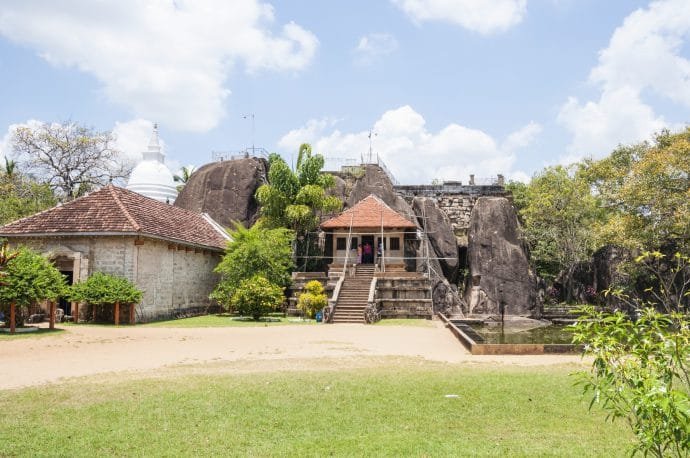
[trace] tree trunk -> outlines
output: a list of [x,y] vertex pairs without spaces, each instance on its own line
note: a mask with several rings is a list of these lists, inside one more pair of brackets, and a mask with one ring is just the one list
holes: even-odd
[[16,325],[16,306],[15,302],[12,302],[10,306],[10,333],[13,334],[15,333]]
[[50,312],[49,321],[49,329],[53,330],[55,327],[56,304],[56,302],[54,301],[49,301],[50,306],[49,307]]
[[118,326],[119,324],[119,319],[120,305],[119,301],[116,301],[114,305],[114,322],[115,326]]

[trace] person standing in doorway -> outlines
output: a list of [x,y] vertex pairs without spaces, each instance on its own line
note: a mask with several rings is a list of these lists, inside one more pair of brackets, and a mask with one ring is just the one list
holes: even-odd
[[357,249],[357,263],[360,264],[362,263],[362,244],[358,244]]

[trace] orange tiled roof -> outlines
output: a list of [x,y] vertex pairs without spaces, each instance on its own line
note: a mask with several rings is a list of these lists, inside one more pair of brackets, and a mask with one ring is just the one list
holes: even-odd
[[125,234],[147,236],[185,244],[224,249],[228,239],[221,234],[221,228],[207,216],[160,202],[129,190],[109,185],[80,198],[8,224],[0,227],[0,236],[35,236],[89,234]]
[[411,222],[387,206],[381,199],[373,195],[369,195],[349,209],[346,210],[339,215],[328,220],[321,224],[321,229],[332,229],[349,228],[351,224],[353,228],[387,228],[412,229],[416,228],[416,224]]

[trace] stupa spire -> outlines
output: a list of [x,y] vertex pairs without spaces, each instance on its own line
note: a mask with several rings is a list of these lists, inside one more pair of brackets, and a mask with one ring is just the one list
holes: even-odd
[[153,131],[149,142],[147,151],[143,152],[143,160],[152,160],[164,163],[164,158],[159,141],[158,130],[158,124],[154,123],[153,127]]

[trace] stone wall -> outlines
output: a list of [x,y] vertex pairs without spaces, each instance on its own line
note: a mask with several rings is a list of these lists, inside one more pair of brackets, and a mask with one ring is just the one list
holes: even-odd
[[[132,236],[72,236],[68,237],[12,238],[10,243],[27,246],[54,259],[60,258],[60,269],[72,270],[75,281],[83,280],[96,271],[124,277],[133,282],[144,292],[142,301],[136,308],[136,321],[143,322],[173,317],[179,314],[204,309],[211,305],[208,296],[217,282],[217,275],[212,271],[220,260],[220,254],[209,250],[200,250],[153,239],[137,239]],[[85,308],[80,308],[80,319],[87,319]]]
[[425,197],[433,199],[441,210],[448,216],[459,244],[466,245],[471,212],[479,197],[488,196],[508,196],[509,194],[502,185],[466,185],[451,183],[447,183],[440,185],[402,185],[394,186],[395,191],[411,204],[415,197]]

